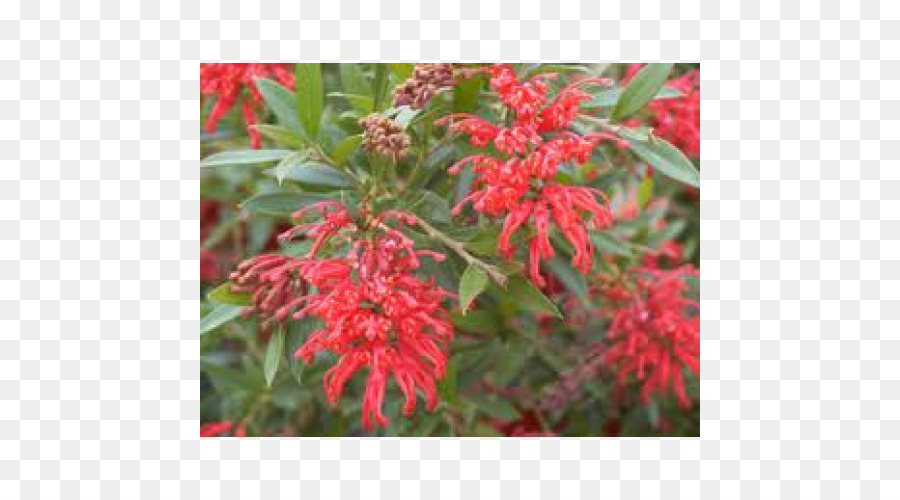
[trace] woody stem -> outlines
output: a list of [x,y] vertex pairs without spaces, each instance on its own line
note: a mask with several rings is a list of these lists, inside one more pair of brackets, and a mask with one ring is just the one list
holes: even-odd
[[440,242],[455,252],[469,264],[477,267],[484,271],[491,279],[505,289],[508,282],[508,277],[496,267],[486,263],[477,258],[472,255],[464,248],[463,244],[449,237],[420,218],[417,223],[430,237]]

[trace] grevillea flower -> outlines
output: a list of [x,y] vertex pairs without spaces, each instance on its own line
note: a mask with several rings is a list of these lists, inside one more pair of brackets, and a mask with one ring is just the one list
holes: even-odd
[[[526,82],[519,82],[510,64],[495,64],[488,68],[490,84],[502,103],[515,113],[510,127],[496,125],[478,116],[467,114],[453,114],[438,120],[438,124],[449,123],[450,132],[468,134],[472,147],[483,148],[492,143],[507,159],[484,155],[473,155],[459,161],[448,170],[452,175],[469,163],[477,175],[472,191],[451,212],[457,215],[468,202],[477,211],[494,217],[505,216],[497,250],[506,258],[511,258],[515,250],[510,242],[514,233],[531,221],[538,231],[529,243],[529,273],[533,281],[541,287],[546,283],[540,272],[540,260],[551,258],[555,254],[549,240],[550,222],[554,223],[574,249],[573,266],[587,273],[592,265],[594,248],[587,231],[587,224],[591,221],[596,228],[608,227],[612,222],[605,195],[596,190],[559,184],[554,180],[559,166],[567,162],[586,163],[599,142],[610,138],[603,134],[579,135],[568,129],[578,114],[580,104],[591,97],[577,87],[589,84],[609,85],[610,81],[602,79],[585,79],[563,88],[549,104],[547,80],[555,78],[554,74],[539,75]],[[541,136],[552,132],[556,133],[551,137]]]
[[[257,149],[261,148],[261,136],[254,126],[257,122],[254,106],[262,103],[262,97],[254,79],[262,77],[271,78],[288,88],[294,89],[294,75],[288,70],[289,64],[273,63],[201,63],[200,68],[200,86],[201,94],[216,96],[217,99],[206,121],[206,132],[214,132],[221,117],[239,102],[241,107],[248,133],[251,138],[253,148]],[[244,93],[245,88],[250,93]]]
[[685,266],[667,271],[646,268],[636,270],[633,289],[620,286],[612,288],[607,292],[607,297],[617,308],[613,314],[608,333],[609,346],[604,355],[604,361],[616,371],[618,384],[623,387],[630,376],[642,384],[641,397],[646,404],[652,394],[673,391],[680,405],[685,409],[690,408],[691,402],[685,390],[682,370],[684,366],[699,376],[700,327],[699,322],[699,302],[683,297],[687,287],[683,278],[689,275],[697,275],[698,271],[691,266]]
[[[239,287],[254,292],[252,310],[276,321],[318,318],[324,327],[311,333],[304,344],[293,355],[311,364],[318,352],[329,351],[338,356],[338,361],[325,375],[323,382],[327,399],[334,404],[339,399],[348,380],[364,367],[369,369],[363,405],[363,426],[370,430],[376,425],[389,425],[382,408],[387,381],[393,377],[405,399],[403,415],[412,415],[416,409],[417,390],[424,392],[427,410],[433,411],[438,403],[436,383],[444,375],[447,359],[446,351],[453,332],[448,313],[443,306],[444,300],[453,295],[436,286],[433,280],[425,281],[415,276],[422,255],[441,261],[445,256],[433,252],[415,250],[412,240],[386,223],[392,220],[399,225],[418,223],[414,216],[396,212],[387,212],[365,221],[365,231],[356,224],[344,206],[336,202],[322,202],[294,213],[296,221],[309,214],[320,213],[323,218],[316,222],[300,224],[280,236],[285,241],[300,234],[316,238],[310,252],[302,257],[263,255],[241,264],[232,278]],[[337,235],[344,232],[350,249],[344,257],[322,258],[317,253]]]
[[200,431],[200,437],[215,437],[230,431],[233,423],[229,421],[220,421],[218,422],[214,422],[203,424],[201,424]]

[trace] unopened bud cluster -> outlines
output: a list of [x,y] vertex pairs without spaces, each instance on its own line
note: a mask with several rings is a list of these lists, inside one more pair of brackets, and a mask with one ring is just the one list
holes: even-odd
[[395,89],[394,94],[394,106],[408,105],[414,109],[422,108],[431,98],[442,90],[453,86],[453,65],[449,63],[427,63],[423,64],[416,64],[413,75]]
[[377,114],[371,114],[359,121],[364,130],[362,146],[368,152],[390,158],[396,162],[407,153],[410,145],[410,139],[399,124],[392,120]]

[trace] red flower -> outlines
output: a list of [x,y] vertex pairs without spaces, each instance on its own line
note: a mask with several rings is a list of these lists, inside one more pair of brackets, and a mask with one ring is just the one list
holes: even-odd
[[[559,165],[566,162],[586,163],[600,141],[609,138],[601,134],[581,136],[567,129],[578,114],[580,104],[591,97],[576,87],[588,84],[610,84],[608,80],[586,79],[565,88],[548,104],[546,80],[556,78],[554,74],[539,75],[526,82],[519,82],[510,64],[496,64],[488,68],[491,88],[496,91],[501,102],[515,113],[513,124],[507,128],[495,125],[477,116],[457,114],[446,116],[436,123],[450,122],[449,131],[467,133],[473,147],[485,147],[492,141],[497,150],[507,156],[506,160],[486,155],[472,155],[458,162],[448,170],[452,175],[471,162],[477,175],[473,190],[451,212],[458,215],[464,205],[471,202],[476,211],[493,216],[506,216],[498,242],[498,251],[507,258],[511,258],[515,249],[511,244],[511,236],[532,219],[538,231],[529,244],[529,266],[531,279],[541,287],[546,283],[540,274],[540,261],[552,257],[554,252],[549,240],[550,220],[554,222],[574,249],[573,266],[587,273],[592,266],[594,247],[588,236],[586,225],[589,218],[597,228],[610,226],[612,219],[606,206],[607,201],[600,191],[557,184],[555,178]],[[548,140],[537,133],[558,132]],[[602,204],[595,199],[595,193],[603,198]]]
[[231,429],[232,425],[231,421],[222,421],[218,422],[214,422],[205,424],[201,424],[200,431],[200,437],[213,437],[218,436],[227,432]]
[[[415,411],[417,390],[423,390],[429,412],[437,406],[436,381],[444,376],[447,359],[446,351],[453,332],[449,316],[442,303],[450,294],[437,287],[433,281],[424,281],[414,276],[422,255],[442,260],[444,255],[414,249],[412,240],[385,223],[391,219],[401,224],[416,224],[416,217],[396,212],[387,212],[368,221],[364,226],[377,232],[370,237],[360,230],[344,206],[336,202],[324,202],[294,213],[295,219],[300,219],[319,210],[325,220],[298,225],[280,236],[284,241],[304,232],[316,238],[313,247],[305,257],[267,255],[256,257],[240,265],[232,278],[241,289],[252,290],[254,305],[249,309],[276,321],[316,317],[325,325],[311,334],[293,356],[310,364],[320,351],[331,351],[340,358],[323,379],[325,393],[331,404],[337,402],[347,381],[365,366],[369,369],[363,408],[363,426],[371,430],[375,424],[385,426],[389,424],[381,409],[387,382],[392,374],[406,401],[402,412],[409,417]],[[345,229],[351,250],[346,256],[325,259],[318,256],[320,249]],[[306,283],[315,287],[315,292],[307,293]]]
[[[657,99],[650,102],[649,107],[653,112],[654,134],[665,139],[680,149],[689,157],[700,158],[700,104],[699,83],[700,75],[699,70],[692,70],[677,78],[667,81],[666,86],[680,91],[683,95],[677,98],[663,99]],[[622,83],[627,84],[641,68],[644,64],[630,64]]]
[[[288,70],[289,64],[239,63],[201,63],[200,68],[200,86],[201,94],[218,96],[216,102],[206,121],[206,132],[214,132],[221,117],[226,113],[240,100],[241,109],[254,149],[261,148],[261,138],[259,133],[253,126],[257,121],[253,106],[262,102],[262,97],[256,85],[255,79],[260,77],[271,78],[292,90],[294,86],[294,75]],[[249,91],[249,96],[243,92],[246,87]]]
[[690,408],[691,402],[685,391],[682,368],[686,367],[699,376],[700,327],[699,322],[699,302],[683,297],[686,287],[683,276],[699,274],[691,265],[672,270],[639,269],[637,273],[647,276],[635,278],[633,290],[617,286],[609,291],[607,298],[619,306],[613,315],[608,334],[609,347],[603,358],[617,373],[617,381],[622,387],[631,374],[642,385],[641,397],[645,403],[653,393],[667,393],[671,387],[683,409]]

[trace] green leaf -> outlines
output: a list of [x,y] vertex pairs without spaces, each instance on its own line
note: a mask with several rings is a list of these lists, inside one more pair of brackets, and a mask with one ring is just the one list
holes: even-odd
[[225,304],[217,304],[210,312],[201,318],[200,323],[200,334],[203,335],[236,318],[237,318],[245,307]]
[[289,332],[289,336],[287,340],[287,350],[286,354],[291,372],[298,384],[303,384],[304,375],[309,366],[303,360],[294,360],[293,355],[306,341],[310,333],[322,328],[323,324],[320,320],[313,318],[302,318],[299,320],[292,322]]
[[647,175],[643,179],[638,188],[637,199],[639,207],[641,208],[645,207],[652,198],[654,189],[654,180],[652,176]]
[[423,217],[427,220],[442,223],[446,223],[450,221],[450,209],[446,200],[432,191],[428,190],[422,190],[422,195],[418,198],[410,209],[416,214]]
[[618,99],[611,115],[611,119],[615,121],[627,118],[642,109],[661,89],[672,67],[672,63],[651,63],[644,67],[633,79]]
[[282,183],[287,173],[291,171],[294,167],[299,166],[307,162],[308,154],[305,152],[298,152],[283,158],[275,168],[276,175],[279,185]]
[[201,167],[211,167],[237,165],[251,165],[280,160],[294,153],[295,151],[279,149],[271,149],[267,150],[248,150],[226,151],[211,155],[205,158],[201,162]]
[[455,85],[453,90],[454,96],[454,110],[457,112],[474,112],[478,106],[478,99],[479,93],[484,82],[483,78],[478,77],[460,81]]
[[542,293],[531,281],[520,276],[514,276],[509,279],[507,290],[508,296],[513,300],[515,305],[529,311],[552,315],[562,319],[562,314],[553,302]]
[[494,311],[474,310],[468,312],[465,316],[461,313],[456,311],[451,312],[451,320],[454,326],[462,330],[476,332],[492,333],[497,331],[501,326],[500,320]]
[[410,63],[388,63],[388,66],[398,82],[402,82],[408,78],[412,76],[414,69],[414,64]]
[[625,140],[630,144],[632,151],[662,174],[681,182],[699,188],[700,178],[700,173],[689,159],[677,148],[663,139],[653,136],[647,141],[640,141],[626,138]]
[[232,392],[227,389],[255,393],[262,389],[264,381],[259,377],[258,372],[253,370],[245,371],[241,371],[224,366],[207,362],[201,362],[201,370],[209,376],[213,383],[224,392]]
[[323,84],[320,63],[297,63],[296,70],[297,108],[299,120],[305,131],[307,138],[313,142],[317,141],[324,104]]
[[632,255],[631,249],[624,243],[607,233],[603,232],[591,232],[590,237],[591,241],[595,244],[600,251],[615,255],[628,256]]
[[334,92],[328,94],[329,97],[336,97],[345,99],[355,108],[365,114],[371,113],[374,108],[374,102],[372,97],[363,95]]
[[295,149],[300,149],[305,145],[302,137],[296,133],[283,126],[264,124],[253,125],[260,133],[264,137],[281,145]]
[[571,73],[575,72],[582,73],[590,73],[590,69],[582,65],[566,64],[536,64],[525,72],[523,79],[527,79],[539,74],[548,73]]
[[479,267],[470,263],[461,277],[459,285],[459,301],[462,314],[465,315],[469,306],[474,299],[476,297],[485,290],[489,282],[487,274]]
[[362,95],[366,95],[372,91],[367,81],[367,78],[362,69],[360,64],[356,63],[348,63],[346,64],[339,64],[341,83],[344,90],[348,93]]
[[356,150],[363,137],[363,134],[355,134],[347,137],[335,146],[331,154],[332,159],[338,164],[341,165],[345,164],[350,155]]
[[278,370],[284,348],[284,333],[281,329],[274,332],[269,340],[264,361],[264,374],[267,386],[271,387],[273,381]]
[[279,217],[288,217],[296,211],[308,205],[322,201],[326,199],[324,196],[308,193],[276,192],[256,195],[242,202],[241,207],[252,212],[267,215]]
[[484,414],[492,418],[508,422],[519,418],[519,412],[509,402],[500,399],[476,398],[474,402],[479,412]]
[[208,299],[219,303],[240,306],[247,306],[251,304],[251,300],[252,294],[248,292],[232,291],[232,283],[228,281],[219,286],[207,294]]
[[404,105],[397,109],[397,113],[393,118],[393,120],[405,129],[414,118],[419,114],[421,110],[417,110],[413,109],[408,106]]
[[295,94],[274,81],[264,78],[258,78],[256,82],[260,92],[269,108],[273,111],[277,118],[279,123],[295,134],[303,134],[303,128],[298,118],[297,109],[297,98]]
[[[614,106],[622,95],[624,88],[618,87],[597,93],[591,101],[583,104],[582,107],[584,108],[607,107]],[[653,100],[678,98],[684,96],[681,92],[673,88],[663,86],[653,98]]]
[[547,266],[550,270],[566,287],[570,291],[576,296],[584,307],[588,307],[590,303],[587,284],[585,276],[573,268],[570,263],[558,257],[547,262]]
[[388,69],[386,64],[375,64],[375,78],[373,84],[373,95],[374,107],[375,111],[383,109],[385,98],[388,88]]
[[[294,165],[290,169],[283,173],[284,179],[299,182],[313,186],[333,188],[345,188],[353,186],[352,180],[342,173],[325,164],[310,161],[305,163]],[[277,169],[268,169],[264,173],[269,175],[278,176]]]

